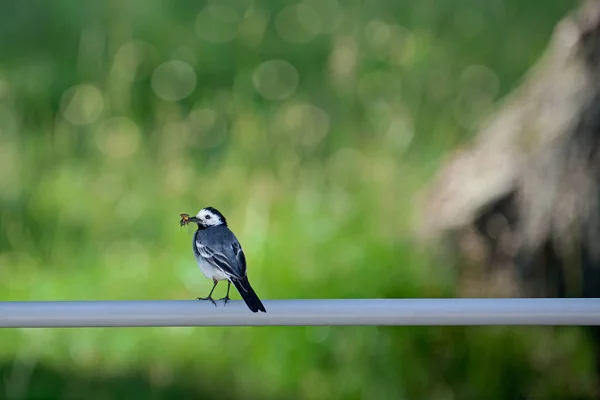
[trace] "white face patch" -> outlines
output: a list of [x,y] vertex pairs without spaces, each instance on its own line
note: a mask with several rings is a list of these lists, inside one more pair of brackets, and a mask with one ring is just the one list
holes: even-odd
[[196,216],[202,223],[205,226],[215,226],[223,224],[223,222],[220,217],[220,216],[207,209],[201,209]]

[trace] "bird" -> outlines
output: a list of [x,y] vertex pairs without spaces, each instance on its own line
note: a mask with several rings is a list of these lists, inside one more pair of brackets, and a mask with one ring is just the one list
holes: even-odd
[[247,267],[245,255],[237,238],[229,228],[226,219],[221,212],[212,207],[204,207],[194,217],[187,214],[181,214],[180,227],[192,222],[198,224],[194,235],[192,245],[194,255],[200,269],[206,278],[213,280],[213,286],[207,297],[198,297],[197,300],[209,300],[216,306],[212,294],[218,283],[225,280],[228,282],[226,297],[218,300],[224,300],[225,306],[230,299],[229,295],[231,283],[235,286],[244,301],[250,310],[255,313],[259,311],[266,312],[265,307],[251,286],[247,276]]

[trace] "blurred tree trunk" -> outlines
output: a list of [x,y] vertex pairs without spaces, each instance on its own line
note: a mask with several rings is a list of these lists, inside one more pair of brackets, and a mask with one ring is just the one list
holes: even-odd
[[[421,227],[423,233],[431,238],[448,232],[471,265],[486,265],[485,275],[474,273],[474,267],[464,269],[460,295],[560,297],[570,296],[600,297],[600,0],[589,0],[557,24],[547,49],[541,58],[526,76],[522,84],[507,97],[482,127],[471,147],[456,153],[441,169],[428,191]],[[600,330],[593,327],[592,332],[598,349],[600,349]],[[600,350],[596,354],[597,364],[600,369]]]

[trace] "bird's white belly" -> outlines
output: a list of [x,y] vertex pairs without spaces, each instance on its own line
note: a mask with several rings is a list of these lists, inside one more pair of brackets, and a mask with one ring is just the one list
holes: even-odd
[[217,281],[223,280],[227,280],[229,279],[227,275],[223,273],[220,269],[214,267],[203,258],[198,256],[196,258],[199,268],[206,278],[213,280],[214,279],[219,280]]

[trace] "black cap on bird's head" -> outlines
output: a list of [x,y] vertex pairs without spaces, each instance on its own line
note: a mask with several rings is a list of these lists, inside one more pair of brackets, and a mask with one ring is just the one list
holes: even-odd
[[193,222],[197,224],[199,229],[202,229],[214,226],[218,226],[222,225],[227,226],[227,222],[225,217],[216,209],[212,207],[205,207],[198,212],[195,216],[190,217],[189,214],[180,214],[181,218],[180,222],[180,226],[183,226]]

